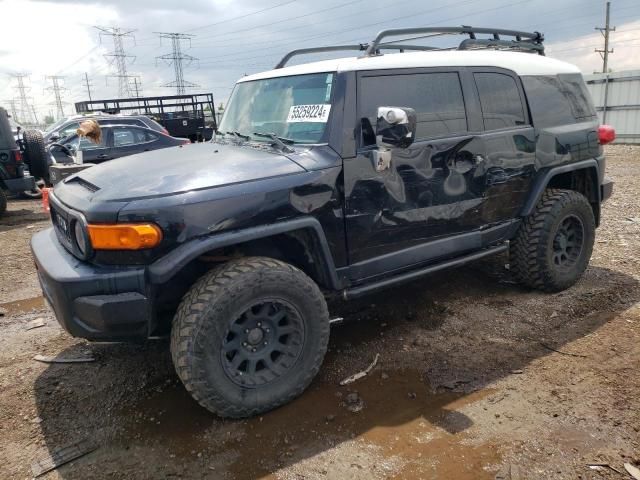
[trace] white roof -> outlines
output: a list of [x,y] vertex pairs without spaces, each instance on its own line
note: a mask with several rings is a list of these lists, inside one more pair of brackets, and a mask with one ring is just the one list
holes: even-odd
[[237,82],[243,82],[267,78],[313,73],[409,68],[426,67],[498,67],[511,70],[520,75],[553,75],[561,73],[580,73],[579,69],[572,64],[536,54],[520,52],[512,52],[489,50],[477,50],[473,51],[440,51],[393,53],[369,57],[349,57],[296,65],[254,74],[242,78]]

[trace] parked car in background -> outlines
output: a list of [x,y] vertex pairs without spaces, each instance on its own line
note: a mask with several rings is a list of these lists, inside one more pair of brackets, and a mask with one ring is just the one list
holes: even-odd
[[108,125],[133,125],[148,128],[157,132],[168,134],[168,132],[162,125],[145,115],[114,115],[103,113],[101,114],[96,114],[76,115],[64,118],[48,127],[43,136],[45,143],[52,143],[57,142],[75,134],[81,122],[88,119],[96,120],[101,126]]
[[16,142],[9,120],[9,116],[4,108],[0,107],[0,216],[5,212],[7,205],[7,200],[6,191],[13,194],[17,194],[23,191],[27,191],[35,189],[34,178],[26,173],[22,153]]
[[94,144],[86,138],[82,138],[76,133],[66,137],[62,143],[51,143],[48,148],[56,163],[70,163],[75,161],[79,163],[98,163],[139,153],[192,143],[187,139],[172,137],[156,130],[136,125],[118,124],[101,125],[102,135],[102,140],[100,144]]

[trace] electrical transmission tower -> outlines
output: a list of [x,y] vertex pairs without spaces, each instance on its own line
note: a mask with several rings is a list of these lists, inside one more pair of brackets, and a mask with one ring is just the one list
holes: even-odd
[[52,84],[50,87],[47,87],[47,90],[53,92],[55,100],[57,119],[63,118],[65,116],[63,107],[62,96],[62,91],[66,90],[59,82],[65,78],[61,76],[52,75],[54,76],[47,76],[46,79],[51,80]]
[[11,98],[13,99],[4,100],[3,104],[4,103],[5,103],[9,105],[9,112],[12,117],[15,121],[18,121],[18,117],[19,118],[17,114],[16,103],[15,99]]
[[31,89],[25,83],[25,78],[28,78],[28,75],[24,73],[17,73],[12,75],[17,84],[15,88],[18,90],[20,105],[20,120],[28,124],[35,125],[38,123],[34,108],[29,103],[27,95],[27,91]]
[[123,30],[117,27],[103,27],[95,26],[99,31],[100,39],[104,36],[108,36],[112,37],[114,46],[114,51],[104,56],[116,69],[116,74],[110,76],[118,78],[119,87],[119,96],[124,98],[132,96],[130,85],[130,78],[135,78],[135,75],[128,75],[127,70],[127,64],[135,59],[135,56],[125,54],[123,38],[131,38],[135,41],[135,37],[131,34],[136,30]]
[[606,4],[606,10],[605,27],[596,27],[596,30],[599,30],[602,34],[604,38],[604,49],[598,49],[594,50],[602,56],[603,64],[602,73],[608,73],[608,57],[609,53],[614,53],[614,49],[609,49],[609,36],[610,32],[615,31],[616,27],[610,27],[610,3],[609,0]]
[[198,59],[182,52],[182,42],[188,40],[190,45],[191,39],[194,35],[180,33],[162,32],[156,32],[160,37],[160,39],[167,39],[171,40],[172,46],[172,53],[163,55],[156,58],[166,61],[174,66],[175,80],[164,85],[166,87],[171,87],[176,89],[177,95],[183,95],[186,88],[197,88],[199,85],[185,80],[183,74],[183,63],[187,66]]

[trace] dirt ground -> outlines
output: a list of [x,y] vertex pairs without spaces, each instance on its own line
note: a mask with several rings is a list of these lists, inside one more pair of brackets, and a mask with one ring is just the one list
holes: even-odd
[[[607,173],[616,182],[613,199],[606,203],[590,268],[580,282],[568,291],[550,295],[522,289],[511,282],[502,258],[441,274],[349,304],[332,304],[332,315],[346,318],[332,329],[329,353],[317,379],[299,399],[262,417],[241,421],[223,421],[205,411],[190,399],[173,371],[166,339],[142,345],[90,344],[64,333],[42,300],[28,246],[31,235],[49,225],[37,202],[13,200],[0,226],[0,374],[0,479],[32,478],[31,463],[75,442],[90,440],[96,450],[41,477],[48,479],[190,478],[225,479],[265,478],[274,479],[625,479],[624,462],[640,462],[640,147],[609,146]],[[75,355],[90,353],[96,358],[92,363],[53,365],[33,361],[34,355]],[[379,354],[379,363],[367,377],[345,387],[338,386],[341,379],[365,368]],[[30,321],[43,319],[45,326],[27,330]],[[592,467],[588,464],[608,464],[612,467]]]

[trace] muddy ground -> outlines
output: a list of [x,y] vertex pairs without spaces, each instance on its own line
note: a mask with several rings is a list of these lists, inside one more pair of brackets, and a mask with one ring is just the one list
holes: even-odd
[[[173,371],[166,341],[160,340],[142,346],[90,344],[64,333],[42,301],[28,247],[29,237],[49,224],[37,201],[10,201],[9,213],[0,223],[0,346],[0,479],[31,478],[31,464],[46,454],[78,441],[90,440],[98,449],[42,477],[47,479],[182,478],[234,479],[257,478],[288,479],[571,479],[632,478],[623,471],[623,463],[640,461],[640,158],[640,148],[617,146],[608,148],[607,174],[616,181],[614,197],[606,204],[590,268],[576,287],[552,296],[514,286],[501,258],[435,276],[346,305],[332,304],[332,314],[347,321],[332,328],[330,351],[317,379],[301,398],[273,412],[246,421],[223,421],[205,411],[190,399]],[[32,360],[35,355],[83,355],[91,353],[96,362],[54,366]],[[380,353],[379,365],[365,378],[342,388],[338,381],[366,367]],[[30,321],[42,318],[46,326],[27,330]],[[588,467],[595,463],[613,467]]]

